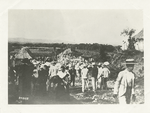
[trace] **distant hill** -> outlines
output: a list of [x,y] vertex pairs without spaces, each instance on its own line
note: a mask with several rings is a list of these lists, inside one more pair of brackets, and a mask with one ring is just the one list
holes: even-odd
[[42,39],[34,39],[20,38],[8,38],[8,42],[11,42],[15,43],[13,42],[22,43],[72,43],[74,42],[70,42],[65,40],[58,40],[44,39],[40,38]]

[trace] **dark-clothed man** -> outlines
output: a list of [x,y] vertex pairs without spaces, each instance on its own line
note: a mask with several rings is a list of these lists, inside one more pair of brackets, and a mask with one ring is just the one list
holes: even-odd
[[19,78],[19,99],[28,100],[31,94],[31,83],[34,67],[34,66],[30,61],[30,60],[26,58],[27,59],[23,59],[22,61],[22,64],[18,66],[20,67],[17,69],[17,73]]
[[57,72],[59,73],[57,73],[60,78],[61,78],[64,85],[64,87],[66,90],[66,96],[68,100],[69,98],[69,77],[70,75],[68,71],[66,71],[64,66],[61,66],[61,70],[59,71]]
[[96,89],[96,84],[98,73],[98,69],[96,65],[96,63],[92,63],[93,66],[92,71],[92,78],[91,76],[93,90],[95,93]]
[[71,66],[73,67],[69,70],[69,73],[71,77],[70,85],[72,82],[74,87],[75,85],[75,81],[76,73],[75,66]]
[[40,96],[44,96],[46,93],[46,83],[49,72],[48,67],[46,65],[42,65],[39,71],[38,70],[39,78],[38,76],[39,89],[39,93],[42,95]]

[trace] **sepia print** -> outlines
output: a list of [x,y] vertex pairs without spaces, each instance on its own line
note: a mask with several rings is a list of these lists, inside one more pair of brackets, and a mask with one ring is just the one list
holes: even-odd
[[10,9],[8,12],[8,104],[144,104],[144,41],[143,14],[142,10],[98,10],[100,9],[73,10],[69,9],[65,10],[37,10],[39,9],[31,10],[16,10]]

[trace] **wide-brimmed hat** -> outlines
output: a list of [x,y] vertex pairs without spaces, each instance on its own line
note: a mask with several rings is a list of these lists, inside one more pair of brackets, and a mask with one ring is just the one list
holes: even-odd
[[94,62],[92,62],[93,67],[95,65],[97,64]]
[[123,64],[137,64],[134,59],[126,59],[126,62]]
[[109,65],[109,61],[108,63],[107,61],[102,64],[105,66]]
[[57,62],[56,61],[52,61],[51,64],[56,64]]

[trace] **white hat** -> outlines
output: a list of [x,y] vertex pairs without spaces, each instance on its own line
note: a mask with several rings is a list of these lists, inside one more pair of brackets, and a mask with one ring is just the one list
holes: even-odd
[[90,64],[89,63],[88,68],[93,66]]
[[96,63],[94,62],[92,62],[92,65],[96,65]]
[[42,65],[39,67],[44,69],[45,65],[44,64],[40,64]]
[[101,61],[100,63],[99,61],[98,65],[102,65]]
[[56,61],[52,61],[51,64],[56,64],[57,62]]
[[126,59],[125,65],[126,64],[137,64],[134,59]]
[[109,61],[108,63],[107,61],[102,64],[106,66],[109,65]]

